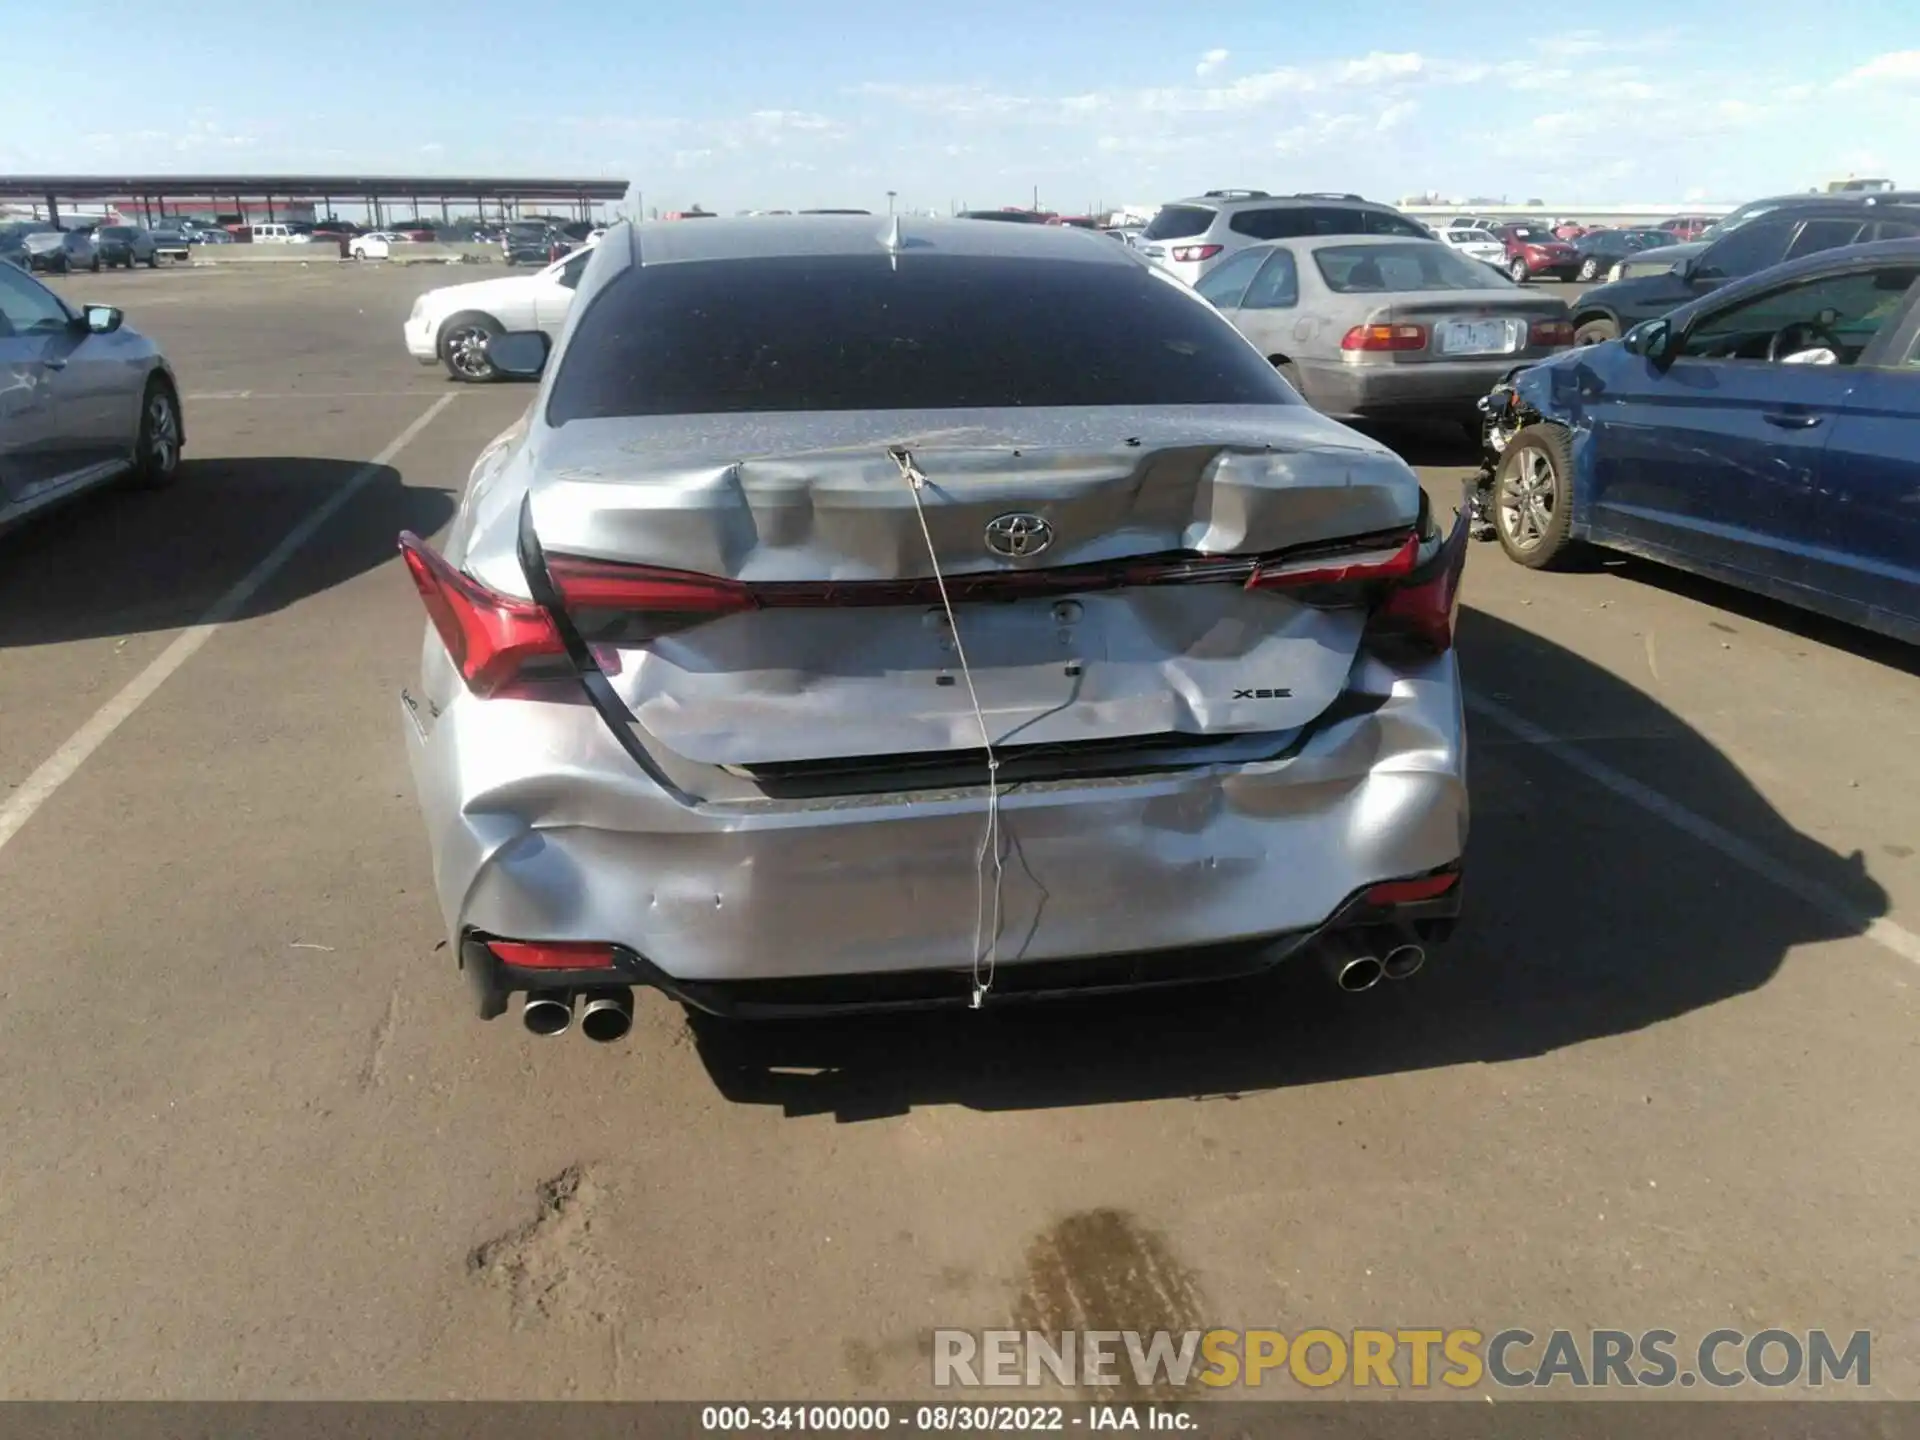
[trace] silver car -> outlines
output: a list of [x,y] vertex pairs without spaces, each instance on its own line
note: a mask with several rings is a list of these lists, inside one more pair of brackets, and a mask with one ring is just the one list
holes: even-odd
[[82,268],[97,272],[101,269],[101,262],[91,229],[69,230],[42,228],[26,234],[23,243],[29,269],[62,273]]
[[400,546],[428,615],[420,678],[401,706],[446,932],[488,1018],[518,992],[529,1029],[624,1035],[637,985],[723,1016],[933,1004],[1223,977],[1311,954],[1348,990],[1411,974],[1456,917],[1468,814],[1461,693],[1451,637],[1466,525],[1436,526],[1412,470],[1388,449],[1308,409],[1213,308],[1123,246],[1073,228],[880,218],[761,217],[614,227],[595,251],[560,339],[525,330],[494,336],[490,354],[503,374],[542,377],[529,411],[481,454],[440,552],[405,534]]
[[177,386],[170,367],[151,340],[124,326],[120,310],[99,305],[77,310],[22,269],[0,265],[0,529],[89,489],[125,478],[146,486],[162,486],[176,476],[185,439]]
[[1364,237],[1289,240],[1243,250],[1196,287],[1274,364],[1309,404],[1342,418],[1427,417],[1458,420],[1478,433],[1477,402],[1512,369],[1572,346],[1571,314],[1563,301],[1520,288],[1497,271],[1436,241]]

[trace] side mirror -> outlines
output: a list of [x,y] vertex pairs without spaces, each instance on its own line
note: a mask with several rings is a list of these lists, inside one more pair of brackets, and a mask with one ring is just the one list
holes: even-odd
[[551,340],[545,332],[535,330],[502,333],[490,338],[487,348],[487,358],[499,373],[517,378],[535,379],[541,377],[550,354]]
[[118,330],[123,323],[124,315],[120,309],[108,306],[89,305],[84,308],[83,314],[86,327],[91,334],[109,334]]
[[1671,323],[1665,317],[1644,322],[1631,328],[1623,338],[1623,346],[1630,353],[1647,359],[1657,367],[1664,368],[1671,358],[1673,339]]

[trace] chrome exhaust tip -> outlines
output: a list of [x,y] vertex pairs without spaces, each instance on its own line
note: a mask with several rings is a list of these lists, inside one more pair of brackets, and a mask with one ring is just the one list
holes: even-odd
[[1338,988],[1349,993],[1358,993],[1370,989],[1382,979],[1384,971],[1381,961],[1354,937],[1336,934],[1328,938],[1320,952],[1321,963]]
[[529,991],[523,1005],[523,1023],[530,1033],[541,1036],[556,1036],[567,1030],[572,1022],[572,998],[569,992],[558,990]]
[[1382,962],[1384,978],[1396,980],[1408,978],[1417,973],[1424,965],[1426,957],[1424,947],[1417,943],[1408,942],[1399,944],[1387,952]]
[[625,1037],[632,1028],[634,999],[630,988],[621,987],[587,992],[581,1015],[581,1031],[588,1039],[597,1043],[610,1043]]

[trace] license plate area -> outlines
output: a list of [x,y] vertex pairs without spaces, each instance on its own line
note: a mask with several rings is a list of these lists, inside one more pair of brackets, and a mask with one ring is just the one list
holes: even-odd
[[1524,347],[1526,320],[1502,318],[1492,319],[1444,321],[1436,330],[1436,352],[1447,356],[1475,356],[1512,354]]

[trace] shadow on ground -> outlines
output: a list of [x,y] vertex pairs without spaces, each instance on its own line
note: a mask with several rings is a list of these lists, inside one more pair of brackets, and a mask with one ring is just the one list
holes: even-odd
[[1463,611],[1460,644],[1469,683],[1523,717],[1561,708],[1547,697],[1575,697],[1583,723],[1583,753],[1670,797],[1843,901],[1858,923],[1839,920],[1735,865],[1713,848],[1489,723],[1472,724],[1474,822],[1462,930],[1415,978],[1343,995],[1311,963],[1285,966],[1263,979],[1124,998],[964,1012],[747,1025],[692,1019],[694,1041],[718,1088],[732,1100],[857,1121],[942,1103],[998,1110],[1179,1097],[1224,1101],[1262,1090],[1451,1065],[1509,1061],[1659,1024],[1766,985],[1790,949],[1855,934],[1888,903],[1858,854],[1843,857],[1789,824],[1712,744],[1652,698],[1573,653],[1483,613]]
[[[0,649],[173,629],[193,624],[307,516],[363,473],[365,462],[331,458],[249,457],[186,461],[173,485],[156,493],[108,487],[0,534]],[[394,558],[393,538],[402,528],[432,535],[451,517],[456,498],[440,490],[405,486],[397,469],[381,465],[367,478],[348,506],[355,523],[340,525],[248,601],[237,618],[260,614],[339,585]]]

